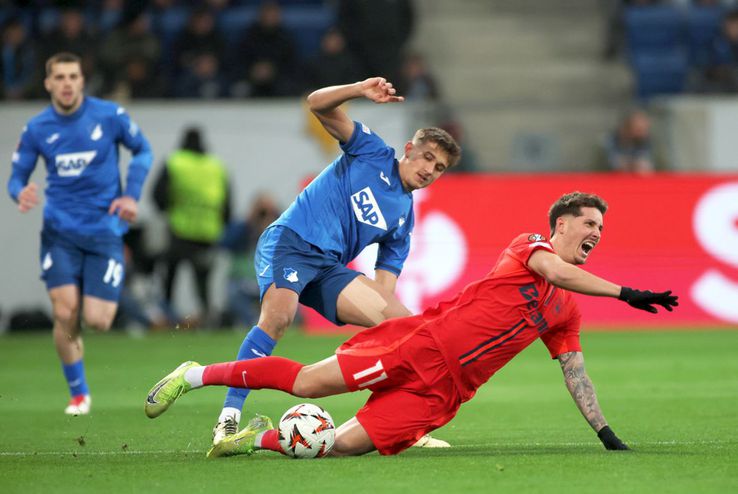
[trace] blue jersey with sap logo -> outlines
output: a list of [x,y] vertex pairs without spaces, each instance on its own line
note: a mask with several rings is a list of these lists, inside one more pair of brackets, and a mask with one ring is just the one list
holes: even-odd
[[274,224],[285,226],[299,234],[304,240],[326,252],[336,256],[342,264],[352,261],[368,244],[379,243],[376,267],[399,275],[409,251],[410,243],[410,233],[414,225],[412,193],[404,190],[399,174],[395,151],[365,125],[355,121],[353,134],[348,142],[340,144],[344,153],[332,163],[302,191],[298,197]]
[[[109,206],[114,199],[124,195],[139,199],[144,181],[153,159],[149,143],[122,107],[112,102],[85,96],[79,110],[67,116],[57,112],[52,105],[30,120],[24,129],[12,161],[13,169],[8,185],[8,190],[12,198],[17,201],[19,192],[26,186],[40,155],[45,159],[47,174],[47,186],[45,190],[44,227],[58,231],[86,235],[122,235],[127,229],[127,223],[115,215],[108,214]],[[126,189],[122,191],[119,163],[119,143],[131,150],[133,157],[128,167]]]

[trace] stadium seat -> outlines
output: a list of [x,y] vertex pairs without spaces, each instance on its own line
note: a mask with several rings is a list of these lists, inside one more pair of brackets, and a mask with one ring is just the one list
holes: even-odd
[[644,101],[658,95],[678,94],[683,91],[685,87],[688,68],[688,59],[685,51],[678,48],[669,53],[645,53],[635,55],[632,61],[636,83],[636,91],[638,98]]
[[218,15],[217,24],[217,28],[224,40],[227,46],[233,47],[238,45],[247,29],[252,24],[258,19],[258,8],[253,6],[241,6],[239,7],[232,7],[223,11]]
[[336,13],[334,9],[321,6],[299,6],[285,5],[282,12],[282,17],[285,27],[291,31],[297,45],[298,55],[305,60],[319,51],[321,39],[324,33],[335,23],[336,17]]
[[684,39],[682,14],[679,9],[673,6],[665,6],[630,7],[624,10],[624,20],[628,49],[631,56],[644,53],[669,52],[680,46]]
[[686,22],[687,40],[689,52],[690,64],[694,66],[703,67],[708,63],[710,45],[719,32],[724,12],[724,9],[720,6],[715,6],[703,7],[693,6],[686,11]]

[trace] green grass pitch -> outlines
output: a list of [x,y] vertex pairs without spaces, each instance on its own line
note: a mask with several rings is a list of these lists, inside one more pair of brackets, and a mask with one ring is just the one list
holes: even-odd
[[[229,332],[152,334],[138,340],[119,333],[86,336],[86,365],[93,398],[93,412],[85,417],[68,417],[61,413],[68,397],[49,334],[0,336],[0,492],[170,492],[174,493],[359,492],[629,492],[738,492],[738,331],[585,332],[582,337],[588,369],[607,419],[617,434],[633,448],[632,452],[606,452],[575,407],[564,386],[558,363],[549,359],[542,344],[536,342],[488,382],[450,424],[434,434],[454,444],[450,450],[410,450],[394,458],[373,454],[353,459],[291,460],[270,452],[218,460],[205,460],[213,425],[223,399],[224,389],[208,388],[186,395],[161,417],[151,421],[142,412],[147,389],[183,360],[195,359],[203,363],[228,360],[236,353],[243,334]],[[343,338],[305,336],[294,330],[278,345],[276,354],[311,362],[329,355]],[[247,413],[257,411],[277,418],[300,399],[272,391],[254,391],[247,402]],[[364,392],[318,400],[339,423],[351,417],[368,396]]]

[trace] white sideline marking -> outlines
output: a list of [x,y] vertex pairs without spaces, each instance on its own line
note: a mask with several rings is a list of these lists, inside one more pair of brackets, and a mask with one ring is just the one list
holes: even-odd
[[[22,452],[0,452],[0,456],[47,456],[77,454],[75,455],[82,456],[133,455],[184,454],[182,453],[204,454],[206,450],[120,450],[111,451],[83,451],[79,450],[57,451]],[[524,443],[492,443],[466,444],[457,446],[452,444],[452,448],[460,449],[486,447],[490,448],[505,447],[580,446],[600,446],[601,442],[560,442],[556,443],[540,442],[528,442]],[[635,446],[669,446],[722,445],[735,444],[737,441],[713,440],[703,441],[663,441],[641,442],[627,442],[627,444]]]

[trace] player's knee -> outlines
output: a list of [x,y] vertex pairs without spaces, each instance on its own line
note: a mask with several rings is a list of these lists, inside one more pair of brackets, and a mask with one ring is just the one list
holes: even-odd
[[317,383],[310,379],[303,379],[297,378],[293,386],[292,394],[297,397],[313,399],[324,396],[320,387]]
[[112,318],[102,314],[96,314],[92,315],[84,315],[84,325],[96,331],[101,332],[108,331],[112,325]]
[[63,327],[70,327],[76,325],[78,316],[78,309],[72,305],[55,304],[53,310],[53,314],[54,320],[59,322]]
[[266,332],[269,336],[275,340],[279,340],[284,334],[286,330],[292,323],[295,316],[284,312],[272,312],[266,315],[262,315],[258,323],[259,328]]

